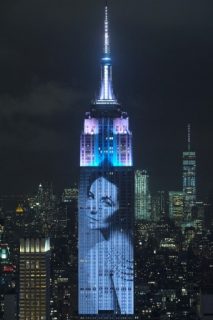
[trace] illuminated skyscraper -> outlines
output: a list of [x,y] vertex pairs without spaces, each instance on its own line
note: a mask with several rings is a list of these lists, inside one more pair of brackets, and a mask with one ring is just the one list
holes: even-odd
[[149,175],[148,175],[146,170],[136,170],[135,173],[135,218],[138,220],[150,220],[151,218],[151,197],[149,187]]
[[115,314],[126,315],[133,315],[134,311],[133,249],[134,203],[134,175],[132,159],[132,135],[129,129],[129,119],[127,113],[123,112],[113,92],[112,79],[112,64],[111,60],[108,21],[108,7],[106,3],[105,10],[104,33],[104,48],[101,63],[101,84],[99,97],[91,104],[90,112],[86,113],[83,131],[80,142],[80,186],[79,191],[78,246],[79,250],[78,269],[79,280],[78,285],[78,306],[79,314],[83,316],[92,316],[98,319],[105,317],[109,318]]
[[166,219],[167,218],[168,210],[168,197],[167,192],[163,191],[158,191],[157,194],[153,195],[152,194],[151,203],[151,208],[152,214],[151,212],[152,220],[154,221],[158,221],[162,219]]
[[191,151],[191,132],[190,123],[188,126],[188,151],[184,152],[183,153],[183,184],[184,206],[184,214],[186,222],[191,220],[191,211],[196,202],[196,153],[193,151]]
[[20,283],[19,290],[20,294],[19,299],[19,320],[34,320],[41,319],[48,320],[50,317],[49,303],[50,303],[50,245],[48,238],[38,239],[20,239],[20,264],[19,268],[20,276]]
[[182,225],[180,224],[182,223],[184,218],[183,215],[183,203],[184,205],[183,196],[183,192],[177,191],[170,191],[169,194],[169,215],[170,219],[174,220],[178,225]]

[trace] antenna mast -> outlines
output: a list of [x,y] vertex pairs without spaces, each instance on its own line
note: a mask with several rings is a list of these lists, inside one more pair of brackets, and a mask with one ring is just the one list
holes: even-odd
[[188,124],[188,151],[192,150],[191,149],[191,124]]

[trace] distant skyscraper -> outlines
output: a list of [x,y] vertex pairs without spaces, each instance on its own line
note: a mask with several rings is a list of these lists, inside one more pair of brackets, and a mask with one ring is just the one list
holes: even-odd
[[174,220],[177,224],[181,224],[182,223],[184,218],[183,215],[183,207],[184,203],[183,198],[183,192],[177,191],[170,191],[169,194],[169,215],[170,219]]
[[108,24],[108,8],[106,3],[105,9],[104,36],[104,50],[101,62],[101,85],[99,97],[93,102],[90,111],[85,114],[84,127],[80,143],[80,177],[78,231],[78,247],[79,251],[78,268],[78,274],[79,278],[78,287],[79,314],[87,317],[111,319],[115,315],[133,315],[134,311],[133,243],[134,209],[134,174],[132,160],[132,135],[129,129],[129,121],[127,113],[122,111],[113,93],[112,80],[112,66],[110,52]]
[[135,173],[135,218],[138,220],[143,220],[141,219],[150,220],[151,218],[151,197],[149,187],[149,175],[148,175],[146,170],[136,170]]
[[53,187],[51,183],[47,183],[43,186],[42,184],[39,184],[37,196],[37,202],[40,209],[46,211],[44,210],[49,210],[53,208],[54,200],[55,202],[55,197],[53,194]]
[[185,220],[187,221],[191,220],[191,218],[192,212],[191,214],[192,208],[196,202],[196,153],[193,151],[191,151],[191,128],[189,123],[188,128],[188,150],[185,152],[183,152],[183,184],[184,206],[184,210]]
[[151,201],[151,214],[152,218],[154,221],[158,221],[163,218],[165,219],[167,217],[168,211],[168,197],[167,192],[163,191],[158,191],[156,195],[152,196]]
[[44,190],[42,184],[39,184],[37,196],[37,200],[40,207],[44,206],[43,205],[44,199]]
[[34,320],[41,319],[48,320],[50,317],[49,302],[50,304],[50,244],[48,238],[41,239],[20,239],[20,263],[19,267],[20,277],[20,283],[19,290],[20,294],[19,299],[19,320]]
[[64,189],[64,191],[62,195],[62,202],[67,203],[71,203],[72,201],[76,201],[78,197],[78,189],[75,187],[71,187],[73,188],[68,188]]

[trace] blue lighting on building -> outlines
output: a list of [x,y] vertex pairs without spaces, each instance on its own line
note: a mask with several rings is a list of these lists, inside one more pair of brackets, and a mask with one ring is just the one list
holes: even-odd
[[134,216],[134,176],[132,154],[132,134],[129,128],[129,120],[127,114],[121,111],[113,92],[112,81],[112,69],[109,44],[108,19],[108,9],[106,5],[105,10],[105,28],[104,55],[101,61],[101,68],[102,72],[100,96],[94,103],[84,119],[84,126],[80,141],[80,170],[78,228],[78,248],[79,252],[78,261],[78,287],[79,315],[91,315],[99,319],[104,315],[114,314],[119,315],[134,315],[134,269],[133,238]]

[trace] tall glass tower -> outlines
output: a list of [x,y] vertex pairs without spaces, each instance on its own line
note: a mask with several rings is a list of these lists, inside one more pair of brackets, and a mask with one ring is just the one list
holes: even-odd
[[132,135],[129,129],[129,119],[127,113],[123,112],[113,92],[112,79],[112,64],[110,52],[110,46],[108,16],[108,7],[106,3],[105,8],[103,55],[101,61],[101,82],[99,96],[92,104],[89,112],[85,114],[84,126],[80,141],[80,176],[79,199],[78,234],[78,313],[84,317],[103,318],[109,319],[115,315],[134,315],[133,242],[134,210],[134,176],[132,154]]
[[193,151],[191,151],[191,128],[189,123],[188,128],[188,150],[185,152],[183,152],[183,185],[184,207],[184,213],[185,219],[186,221],[190,221],[192,212],[191,211],[196,202],[196,153]]

